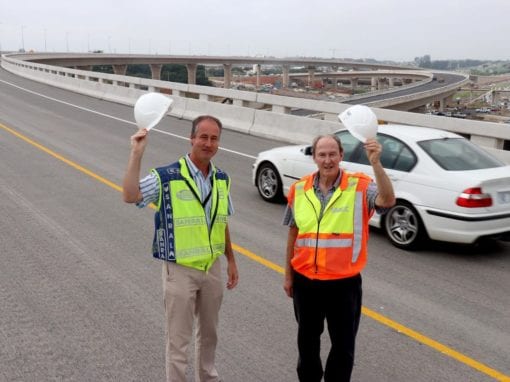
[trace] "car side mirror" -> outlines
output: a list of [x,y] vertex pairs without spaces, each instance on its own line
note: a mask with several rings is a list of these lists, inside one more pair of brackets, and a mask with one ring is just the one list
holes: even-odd
[[311,156],[312,154],[312,146],[308,146],[304,148],[304,154],[308,156]]

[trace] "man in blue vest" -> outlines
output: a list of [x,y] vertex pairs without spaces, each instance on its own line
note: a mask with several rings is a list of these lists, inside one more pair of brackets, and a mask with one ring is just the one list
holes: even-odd
[[219,313],[223,292],[219,256],[225,254],[227,259],[228,289],[234,288],[238,282],[238,272],[232,248],[227,221],[227,217],[233,213],[233,206],[230,197],[230,179],[226,173],[215,167],[211,161],[218,149],[222,125],[217,118],[210,116],[201,116],[192,121],[191,140],[191,152],[170,165],[152,169],[149,175],[140,180],[141,161],[147,142],[147,129],[140,129],[131,138],[131,152],[123,184],[123,198],[126,203],[136,203],[139,208],[153,203],[157,206],[153,246],[153,257],[163,260],[163,283],[166,318],[166,368],[167,382],[185,382],[188,348],[191,339],[194,321],[196,325],[195,360],[195,381],[200,382],[214,382],[219,380],[215,364],[215,354]]

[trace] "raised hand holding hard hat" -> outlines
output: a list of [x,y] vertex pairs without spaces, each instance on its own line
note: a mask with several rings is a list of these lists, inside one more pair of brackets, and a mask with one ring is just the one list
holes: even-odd
[[355,105],[350,107],[340,114],[338,116],[339,119],[354,137],[364,143],[369,139],[375,138],[378,130],[378,123],[376,115],[369,107],[362,105]]
[[156,93],[147,93],[139,97],[134,106],[134,116],[136,123],[139,128],[144,128],[148,131],[158,124],[163,117],[171,108],[173,101],[171,98],[160,93]]

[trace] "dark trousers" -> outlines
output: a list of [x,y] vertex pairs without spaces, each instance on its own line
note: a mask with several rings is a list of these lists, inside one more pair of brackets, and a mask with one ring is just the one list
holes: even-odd
[[[337,382],[350,381],[354,361],[355,341],[361,314],[362,286],[361,275],[344,279],[321,281],[323,280],[313,280],[294,272],[293,297],[295,315],[298,323],[298,347],[299,357],[297,371],[300,382],[317,382],[321,381],[323,374],[325,382]],[[325,321],[326,320],[331,343],[331,347],[324,372],[320,357],[320,343]]]

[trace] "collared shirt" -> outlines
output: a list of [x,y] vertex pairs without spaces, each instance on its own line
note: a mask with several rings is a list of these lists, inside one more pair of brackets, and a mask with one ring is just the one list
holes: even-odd
[[[136,204],[140,209],[151,203],[157,203],[159,199],[159,194],[160,190],[158,177],[151,172],[149,175],[140,180],[140,188],[143,198],[140,202]],[[201,202],[205,200],[211,191],[212,187],[211,177],[212,179],[212,167],[210,164],[208,175],[204,176],[202,172],[198,169],[187,154],[185,157],[186,162],[190,171],[190,174],[198,189],[200,194]],[[205,207],[207,223],[210,229],[210,221],[212,198],[208,198]],[[234,213],[234,209],[230,194],[229,192],[228,199],[228,215],[232,215]]]
[[[319,184],[319,173],[314,177],[313,186],[314,192],[321,204],[320,218],[322,215],[324,210],[340,183],[342,174],[342,170],[340,169],[339,175],[325,195],[321,190]],[[384,208],[380,208],[375,205],[375,201],[378,194],[377,184],[373,181],[369,183],[366,195],[367,203],[369,210],[375,209],[377,213],[383,213],[388,209]],[[295,226],[294,213],[291,206],[287,205],[282,224],[288,226]]]

